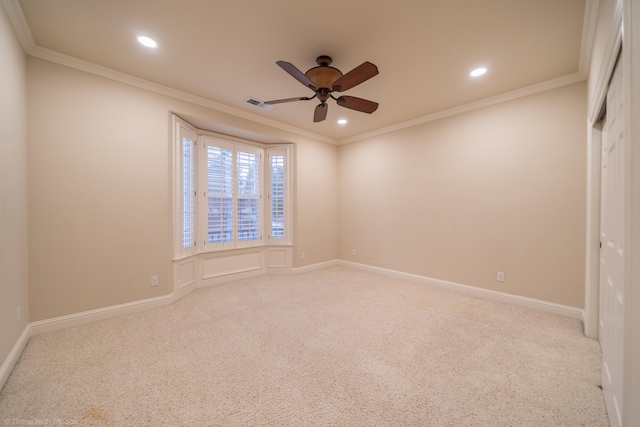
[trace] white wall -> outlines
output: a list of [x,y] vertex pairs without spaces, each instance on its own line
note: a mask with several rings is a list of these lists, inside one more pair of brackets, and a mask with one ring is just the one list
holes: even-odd
[[[586,83],[580,82],[343,146],[339,150],[339,253],[340,259],[536,299],[577,308],[584,308],[584,292],[586,136],[585,124]],[[498,271],[505,272],[506,280],[503,284],[495,279]]]
[[[27,64],[29,131],[29,207],[31,214],[29,224],[29,298],[33,321],[41,320],[166,295],[173,292],[171,226],[171,181],[172,112],[237,129],[296,144],[297,166],[296,186],[297,218],[294,227],[296,244],[309,249],[309,262],[324,262],[336,259],[336,204],[335,161],[337,147],[126,84],[29,56]],[[149,280],[152,275],[159,276],[159,286],[150,288]],[[323,239],[316,240],[319,225],[323,230]]]
[[[27,243],[27,133],[26,98],[26,58],[3,6],[0,6],[0,240],[0,361],[5,361],[29,322]],[[22,322],[17,322],[17,307],[22,307]],[[8,365],[1,373],[8,375]],[[4,378],[0,378],[0,387],[3,383]]]
[[[337,199],[338,179],[337,168],[338,150],[337,146],[326,144],[298,145],[295,165],[296,169],[294,184],[296,191],[296,207],[294,214],[296,222],[294,248],[294,266],[299,267],[335,260],[337,256],[338,240],[338,230]],[[327,258],[327,254],[332,254],[334,258]],[[304,251],[305,259],[301,258]]]

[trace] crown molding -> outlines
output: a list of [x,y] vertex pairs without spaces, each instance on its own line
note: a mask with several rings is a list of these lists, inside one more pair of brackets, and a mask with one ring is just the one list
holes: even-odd
[[130,85],[156,93],[198,105],[275,128],[319,141],[336,145],[337,140],[311,132],[235,108],[220,103],[212,100],[175,89],[124,73],[42,47],[35,45],[28,54],[35,57],[106,78]]
[[17,0],[2,0],[2,1],[19,40],[24,50],[28,54],[35,47],[35,43],[21,8]]
[[335,139],[311,132],[270,119],[202,97],[165,86],[45,48],[36,45],[21,8],[17,0],[1,0],[5,7],[19,39],[25,51],[28,55],[100,76],[204,107],[305,137],[334,145],[341,145],[381,135],[492,105],[577,82],[586,79],[592,50],[599,0],[586,0],[578,72],[552,80],[442,111],[340,140]]
[[585,76],[578,72],[561,77],[491,97],[417,118],[356,136],[344,139],[339,141],[339,145],[343,145],[349,143],[381,135],[441,119],[489,106],[501,103],[534,94],[585,80]]
[[288,132],[330,144],[337,145],[337,140],[292,126],[213,101],[213,100],[198,96],[162,85],[105,67],[45,48],[36,45],[18,0],[1,0],[6,9],[15,31],[26,54],[35,57],[120,82],[163,95],[232,115]]

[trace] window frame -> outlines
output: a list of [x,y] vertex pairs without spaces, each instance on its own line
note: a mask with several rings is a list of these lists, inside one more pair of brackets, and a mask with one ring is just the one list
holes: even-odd
[[[198,228],[198,188],[197,167],[198,161],[197,138],[197,132],[187,123],[176,117],[174,123],[174,140],[174,213],[173,217],[174,231],[174,252],[177,257],[185,257],[197,253]],[[193,143],[193,157],[192,161],[194,166],[193,176],[194,180],[193,210],[194,216],[192,220],[192,243],[188,246],[183,245],[185,231],[184,224],[184,189],[183,158],[184,154],[183,145],[183,138],[188,135]]]
[[[263,190],[264,150],[260,147],[232,141],[227,138],[222,138],[204,134],[199,135],[198,149],[200,149],[199,178],[200,187],[204,187],[197,196],[202,200],[199,214],[200,230],[199,241],[202,242],[203,251],[213,251],[243,248],[263,245],[263,231],[262,227],[264,222]],[[208,158],[208,147],[218,147],[232,152],[232,170],[231,174],[232,190],[231,194],[232,212],[232,237],[230,241],[216,242],[210,242],[207,236],[208,226],[208,199],[209,195],[207,190]],[[238,152],[247,152],[259,156],[258,189],[258,206],[259,211],[258,218],[258,239],[244,240],[238,237],[238,225],[239,213],[238,206],[240,197],[238,189]]]
[[[270,224],[268,230],[264,227],[267,234],[267,241],[269,245],[290,245],[292,241],[292,236],[290,224],[292,212],[291,181],[291,145],[275,145],[266,149],[265,158],[266,156],[265,167],[269,169],[265,183],[266,187],[265,192],[267,200],[265,204],[266,208],[265,217],[265,224]],[[283,156],[283,207],[282,211],[283,217],[283,232],[284,236],[280,238],[273,236],[273,224],[272,187],[274,183],[274,177],[271,171],[273,156]]]
[[[207,253],[259,247],[290,245],[293,239],[290,226],[292,209],[291,186],[291,155],[294,144],[264,144],[239,138],[198,129],[174,115],[174,197],[173,221],[174,259],[180,259],[200,253]],[[232,150],[233,166],[233,196],[232,200],[233,212],[233,237],[230,242],[208,242],[207,158],[207,146],[219,146]],[[238,202],[237,185],[237,151],[259,154],[258,239],[252,240],[239,240],[237,226],[238,217],[237,206]],[[195,206],[196,218],[194,224],[195,242],[190,248],[182,248],[183,227],[183,201],[182,194],[183,182],[182,178],[183,168],[182,134],[195,135],[196,141],[195,157],[196,161],[196,189]],[[270,188],[272,184],[271,159],[273,155],[283,156],[283,176],[284,204],[282,229],[284,234],[283,238],[272,238],[272,213]]]

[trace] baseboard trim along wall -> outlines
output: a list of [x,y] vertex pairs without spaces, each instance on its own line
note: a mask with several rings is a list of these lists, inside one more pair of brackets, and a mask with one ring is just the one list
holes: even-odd
[[475,296],[531,308],[540,311],[565,317],[576,319],[584,322],[584,310],[582,309],[525,297],[476,287],[423,276],[377,267],[342,260],[338,260],[338,265],[359,269],[395,278],[413,281],[427,285],[461,292]]
[[144,311],[168,305],[174,302],[174,295],[172,293],[167,295],[153,298],[126,303],[78,313],[30,323],[31,336],[46,333],[99,321]]
[[31,336],[31,329],[29,323],[25,328],[0,368],[0,389],[1,391],[10,374],[21,355],[28,341]]
[[321,269],[339,265],[339,260],[334,260],[321,263],[313,264],[301,267],[292,268],[291,272],[295,274],[300,274],[309,272]]
[[[333,260],[325,262],[294,268],[284,268],[276,272],[268,269],[263,269],[261,274],[301,274],[334,266],[341,266],[368,271],[373,273],[461,292],[475,296],[523,306],[545,312],[584,321],[584,310],[576,308],[529,298],[475,287],[383,268],[339,260]],[[24,330],[0,369],[0,390],[1,390],[25,347],[30,337],[46,333],[144,311],[169,305],[191,292],[173,293],[164,296],[126,303],[30,323]],[[242,275],[234,274],[218,277],[216,282],[199,284],[198,288],[210,285],[239,280]]]

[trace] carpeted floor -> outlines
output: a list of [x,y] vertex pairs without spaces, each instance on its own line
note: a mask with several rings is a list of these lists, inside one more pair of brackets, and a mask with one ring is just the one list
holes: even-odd
[[334,267],[300,275],[268,276],[201,289],[167,307],[32,337],[0,395],[0,421],[10,425],[58,424],[126,426],[537,426],[608,426],[600,382],[601,353],[598,342],[585,338],[579,321],[342,267]]

